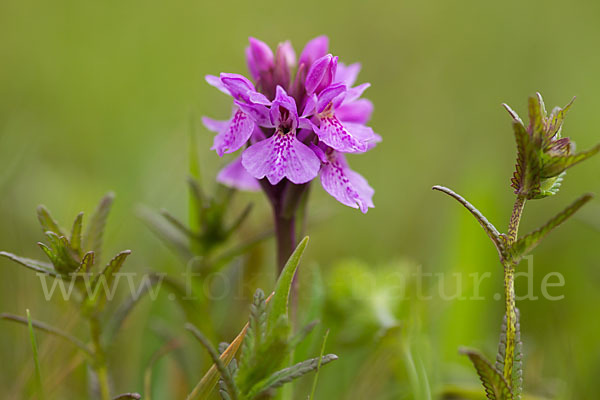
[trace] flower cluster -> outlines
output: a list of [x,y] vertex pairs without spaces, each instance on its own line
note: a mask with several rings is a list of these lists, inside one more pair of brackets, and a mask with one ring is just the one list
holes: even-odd
[[362,176],[349,168],[345,157],[345,153],[365,153],[382,139],[367,124],[373,110],[372,102],[360,97],[370,85],[366,83],[354,86],[361,64],[344,65],[328,52],[328,37],[322,36],[309,41],[297,61],[294,50],[289,42],[280,43],[275,54],[266,44],[252,37],[245,52],[252,81],[239,74],[221,73],[218,77],[210,75],[206,77],[208,83],[233,98],[233,109],[230,120],[219,121],[203,117],[204,126],[217,133],[212,148],[220,156],[243,149],[242,154],[222,170],[216,178],[223,184],[245,190],[257,190],[262,186],[307,184],[319,175],[324,189],[342,204],[359,209],[364,213],[373,205],[372,198],[374,191]]

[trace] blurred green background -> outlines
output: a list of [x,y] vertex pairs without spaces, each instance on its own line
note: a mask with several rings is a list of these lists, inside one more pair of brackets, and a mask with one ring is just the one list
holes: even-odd
[[[319,271],[327,294],[323,323],[332,329],[329,349],[341,357],[321,374],[317,399],[427,398],[414,389],[404,358],[410,353],[422,364],[435,398],[450,385],[479,388],[467,359],[456,352],[461,344],[482,348],[490,357],[494,354],[503,306],[491,296],[501,290],[501,271],[495,250],[471,216],[452,201],[429,188],[441,183],[463,194],[500,228],[505,230],[513,200],[509,182],[516,156],[509,115],[499,106],[505,101],[525,118],[527,97],[540,90],[549,109],[578,96],[563,130],[583,150],[600,141],[600,23],[600,1],[398,1],[299,2],[85,1],[2,0],[0,8],[0,248],[31,257],[42,257],[34,242],[43,239],[35,218],[35,207],[43,202],[65,226],[81,209],[90,213],[100,196],[111,189],[118,194],[106,237],[107,252],[132,248],[129,269],[180,272],[181,265],[136,216],[138,206],[165,207],[184,219],[186,212],[186,183],[190,122],[194,120],[204,179],[209,182],[224,162],[209,150],[213,136],[198,123],[201,114],[223,119],[229,112],[229,100],[203,82],[205,73],[245,72],[244,48],[250,35],[273,45],[290,38],[298,53],[308,39],[323,33],[330,37],[331,51],[346,62],[362,62],[360,80],[373,83],[365,95],[376,104],[371,126],[385,139],[374,151],[349,159],[351,166],[365,176],[376,190],[375,208],[366,215],[337,203],[316,184],[311,197],[311,243],[304,263]],[[526,391],[549,398],[593,399],[600,390],[599,252],[600,202],[596,200],[575,219],[551,235],[533,255],[535,294],[545,273],[558,270],[565,276],[564,300],[521,301]],[[396,338],[380,334],[382,316],[360,316],[360,305],[346,304],[339,271],[358,269],[375,275],[381,285],[395,267],[437,273],[493,272],[480,288],[485,301],[418,299],[390,302],[401,327]],[[145,303],[118,344],[115,386],[123,391],[141,390],[143,369],[161,341],[145,328],[157,320],[183,335],[181,318],[166,299],[154,304]],[[39,280],[2,258],[0,262],[0,310],[21,314],[29,307],[36,318],[78,328],[61,301],[46,304],[39,293]],[[32,361],[25,329],[0,322],[0,385],[15,399],[30,379]],[[600,160],[592,160],[570,171],[558,197],[528,203],[522,230],[532,230],[583,192],[600,192]],[[41,335],[42,367],[50,381],[68,369],[64,346]],[[156,373],[156,398],[173,398],[180,374],[172,362],[163,362]],[[240,208],[249,200],[257,205],[246,229],[258,231],[269,225],[269,210],[262,194],[241,194],[235,203]],[[228,341],[248,315],[245,299],[214,322]],[[55,389],[56,398],[82,398],[86,370],[76,369]],[[259,281],[265,290],[272,288],[274,264],[271,242],[256,251],[266,277]],[[188,374],[195,380],[204,368],[190,357]],[[365,314],[382,309],[369,293],[364,302],[375,301]],[[197,359],[207,361],[203,351],[191,341]],[[223,301],[214,308],[222,311],[233,305]]]

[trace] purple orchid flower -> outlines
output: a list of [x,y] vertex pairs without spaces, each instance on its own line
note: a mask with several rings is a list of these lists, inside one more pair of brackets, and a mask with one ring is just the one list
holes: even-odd
[[[303,116],[313,116],[312,126],[315,133],[320,140],[337,151],[349,153],[360,153],[369,150],[373,144],[380,141],[380,137],[364,124],[370,116],[371,110],[368,103],[362,102],[355,104],[363,92],[371,85],[367,83],[349,89],[354,82],[361,66],[354,65],[349,67],[342,66],[340,75],[337,71],[337,60],[328,55],[314,62],[307,76],[306,83],[307,93],[314,93],[308,98],[304,109]],[[338,109],[343,119],[337,115]]]
[[234,161],[226,165],[217,175],[217,181],[226,186],[241,190],[250,191],[260,191],[260,183],[251,175],[247,171],[242,165],[241,157],[237,157]]
[[238,107],[234,107],[231,118],[227,121],[219,121],[204,117],[202,120],[204,124],[208,129],[217,133],[214,139],[211,149],[216,151],[219,156],[237,151],[250,139],[256,125],[256,120],[261,118],[266,118],[268,114],[260,115],[263,110],[263,106],[271,103],[263,94],[257,92],[253,84],[246,78],[239,74],[222,73],[219,77],[208,75],[206,78],[207,82],[221,91],[233,97],[236,104],[245,104],[245,112]]
[[298,184],[309,182],[317,176],[320,168],[320,161],[311,148],[297,139],[296,132],[299,127],[310,127],[308,120],[299,118],[296,105],[295,99],[287,94],[282,87],[278,86],[276,90],[276,96],[271,105],[269,114],[270,120],[259,123],[262,127],[275,128],[274,134],[269,138],[252,145],[242,153],[242,164],[251,175],[258,179],[267,178],[272,185],[279,183],[285,177],[293,183]]
[[374,208],[374,204],[372,198],[374,194],[374,190],[368,183],[366,179],[356,172],[350,169],[344,155],[328,147],[321,144],[320,146],[312,145],[311,147],[319,157],[323,164],[320,173],[321,184],[325,191],[341,203],[348,206],[359,209],[364,213],[368,212],[368,208]]
[[361,66],[357,63],[348,65],[338,62],[338,58],[328,53],[329,39],[323,35],[308,42],[296,63],[296,54],[289,41],[280,43],[274,53],[263,41],[251,37],[245,54],[252,82],[239,74],[223,74],[206,78],[209,83],[233,98],[233,109],[231,118],[225,122],[202,118],[208,129],[217,132],[212,148],[221,156],[248,146],[241,155],[220,171],[217,180],[225,185],[244,190],[256,190],[261,186],[275,208],[291,185],[301,185],[294,189],[294,197],[304,190],[304,185],[319,176],[324,189],[342,204],[359,209],[364,213],[374,206],[372,199],[374,191],[363,177],[349,168],[344,153],[363,153],[374,147],[381,139],[367,124],[373,111],[373,103],[361,97],[370,84],[355,85]]

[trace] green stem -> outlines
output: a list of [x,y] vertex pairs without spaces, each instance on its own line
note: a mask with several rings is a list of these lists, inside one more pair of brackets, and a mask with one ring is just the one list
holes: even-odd
[[[503,375],[507,382],[512,382],[512,377],[516,339],[516,307],[515,300],[514,277],[516,265],[512,259],[501,260],[504,268],[505,305],[507,323],[506,340],[506,346]],[[515,202],[509,224],[508,231],[508,246],[514,244],[517,239],[519,226],[526,199],[522,196],[518,196]]]
[[90,325],[90,330],[94,353],[94,366],[97,376],[101,396],[101,400],[111,400],[110,395],[108,375],[105,353],[101,343],[101,327],[98,319],[95,315],[90,317],[89,321]]

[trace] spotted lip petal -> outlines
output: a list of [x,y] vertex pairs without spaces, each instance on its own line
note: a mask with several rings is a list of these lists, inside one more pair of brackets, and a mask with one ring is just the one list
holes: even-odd
[[241,148],[248,140],[251,137],[255,127],[255,123],[248,114],[237,108],[233,114],[232,118],[228,121],[215,121],[208,118],[203,118],[203,122],[208,129],[217,130],[217,134],[214,138],[213,145],[210,149],[216,151],[221,158],[224,154],[234,152]]
[[241,190],[252,191],[256,191],[260,190],[260,185],[256,179],[246,171],[241,162],[241,157],[238,157],[223,168],[218,174],[216,180],[226,186]]
[[300,184],[308,182],[315,178],[318,174],[321,164],[319,159],[311,149],[296,138],[295,133],[290,133],[284,134],[278,131],[274,135],[267,139],[257,143],[251,146],[242,153],[242,163],[245,169],[253,176],[257,179],[267,178],[271,185],[275,185],[285,178],[296,184]]
[[338,151],[346,153],[358,153],[368,151],[368,146],[366,142],[368,138],[362,126],[355,124],[342,124],[337,117],[334,115],[320,118],[319,125],[313,125],[314,132],[318,135],[319,139],[329,146]]
[[375,206],[372,200],[374,194],[374,190],[362,176],[349,168],[343,155],[334,152],[329,155],[328,160],[323,166],[320,175],[321,182],[324,190],[341,203],[348,206],[359,209],[364,213]]

